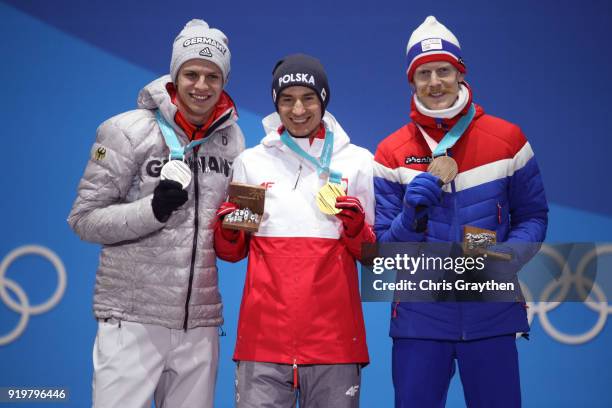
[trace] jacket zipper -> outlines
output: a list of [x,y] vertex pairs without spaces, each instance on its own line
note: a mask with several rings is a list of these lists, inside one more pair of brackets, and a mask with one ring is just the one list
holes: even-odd
[[[198,181],[199,177],[199,165],[197,152],[201,145],[194,149],[192,154],[193,162],[191,167],[194,174],[194,193],[195,197],[194,201],[195,205],[194,220],[194,234],[192,250],[192,254],[190,268],[190,272],[187,295],[185,306],[185,314],[183,327],[185,331],[187,331],[189,314],[189,305],[192,289],[194,275],[195,261],[197,246],[197,237],[199,224],[198,220],[199,216],[199,185]],[[235,109],[230,109],[226,114],[216,120],[207,130],[203,136],[204,139],[209,136],[231,117]],[[191,140],[194,140],[198,131],[200,130],[201,126],[195,129],[192,133]]]
[[397,309],[399,305],[399,303],[401,302],[397,301],[393,303],[395,304],[394,305],[392,311],[392,317],[394,320],[397,316]]
[[501,224],[502,222],[502,208],[499,202],[497,203],[498,215],[498,224]]
[[[453,203],[453,208],[452,233],[452,239],[461,242],[463,238],[461,234],[457,220],[458,216],[457,211],[457,198],[455,182],[454,179],[451,183],[451,187]],[[463,310],[461,300],[457,304],[459,313],[460,335],[461,340],[465,340],[466,337],[463,324]]]
[[455,182],[454,179],[451,183],[451,192],[453,204],[453,217],[451,225],[451,240],[456,242],[457,240],[462,241],[463,238],[460,233],[458,224],[457,219],[457,198]]
[[195,262],[197,246],[198,226],[199,210],[198,212],[199,202],[199,182],[198,184],[199,175],[198,170],[199,168],[197,155],[194,151],[192,166],[192,170],[194,173],[194,194],[195,196],[194,201],[195,205],[194,214],[194,235],[190,268],[190,272],[187,295],[185,306],[185,314],[183,327],[186,332],[188,328],[189,304],[192,290],[192,286],[194,274]]
[[463,313],[462,302],[460,301],[458,302],[457,302],[459,309],[459,316],[461,336],[461,340],[467,340],[466,335],[463,324]]
[[296,190],[298,183],[300,179],[302,168],[302,163],[300,163],[298,170],[297,177],[294,185],[293,190]]

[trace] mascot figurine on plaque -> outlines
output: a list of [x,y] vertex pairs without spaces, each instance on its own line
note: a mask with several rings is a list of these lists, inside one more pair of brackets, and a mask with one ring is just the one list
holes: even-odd
[[[263,216],[265,201],[265,188],[260,186],[253,186],[245,184],[232,182],[229,186],[228,191],[229,198],[228,202],[237,206],[233,211],[223,215],[222,228],[234,230],[244,230],[250,232],[257,232]],[[225,211],[232,209],[230,204]]]

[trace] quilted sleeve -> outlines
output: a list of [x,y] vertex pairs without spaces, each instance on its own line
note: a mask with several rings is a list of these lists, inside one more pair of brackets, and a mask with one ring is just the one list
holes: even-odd
[[92,148],[92,153],[78,188],[78,194],[68,218],[68,223],[81,239],[107,245],[140,238],[162,228],[164,224],[157,221],[153,214],[151,204],[152,194],[132,202],[125,202],[128,191],[137,173],[139,166],[134,160],[134,150],[130,141],[123,132],[111,119],[101,125],[97,131],[96,141]]
[[392,168],[391,163],[386,159],[384,150],[379,146],[375,155],[374,164],[374,188],[376,204],[375,211],[375,220],[374,229],[379,242],[419,242],[424,240],[426,234],[414,232],[408,217],[404,216],[404,210],[403,199],[406,187],[401,181],[399,173],[399,169]]
[[507,241],[512,242],[541,242],[545,240],[548,221],[548,207],[541,175],[530,143],[526,142],[514,157],[512,162],[513,172],[509,180],[509,196],[511,229]]
[[518,137],[523,139],[524,143],[517,153],[513,157],[511,166],[508,187],[510,219],[510,230],[506,242],[502,244],[511,248],[516,257],[512,263],[518,268],[526,263],[539,251],[541,244],[545,239],[548,221],[548,207],[543,184],[539,169],[532,148],[518,128]]

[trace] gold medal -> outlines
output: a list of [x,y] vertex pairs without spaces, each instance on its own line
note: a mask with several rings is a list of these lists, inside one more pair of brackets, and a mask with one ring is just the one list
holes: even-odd
[[335,207],[336,202],[336,198],[345,195],[345,193],[340,185],[338,184],[327,182],[318,192],[316,200],[317,200],[317,204],[321,212],[328,215],[333,215],[337,214],[342,210]]
[[431,174],[439,178],[442,183],[445,184],[450,183],[456,176],[458,172],[458,166],[455,160],[448,156],[438,156],[432,161],[428,167],[427,171]]

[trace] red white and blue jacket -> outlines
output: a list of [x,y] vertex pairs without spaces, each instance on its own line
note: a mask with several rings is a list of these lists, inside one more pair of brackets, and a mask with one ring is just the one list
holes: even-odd
[[[246,240],[241,238],[234,244],[219,241],[223,239],[221,234],[215,234],[215,246],[221,259],[236,261],[247,254],[241,246],[248,245],[248,265],[241,306],[234,360],[241,360],[293,364],[365,363],[369,362],[359,288],[356,261],[361,255],[361,242],[374,242],[375,236],[371,226],[374,220],[373,161],[371,153],[350,143],[349,138],[332,115],[327,112],[323,118],[326,130],[334,133],[334,145],[330,168],[341,173],[346,194],[359,198],[366,215],[365,226],[357,236],[350,238],[344,234],[342,224],[337,217],[323,214],[317,207],[316,196],[319,189],[327,182],[327,178],[319,175],[313,165],[282,144],[278,130],[281,121],[276,113],[263,120],[267,134],[258,146],[246,150],[233,162],[233,181],[248,184],[266,186],[265,207],[259,231]],[[308,139],[295,138],[296,143],[313,157],[320,157],[324,140],[316,137],[310,145]]]
[[[459,173],[453,182],[444,186],[440,205],[430,209],[427,230],[421,234],[402,224],[400,216],[406,187],[415,176],[427,169],[427,158],[431,156],[431,150],[424,136],[415,124],[420,125],[431,138],[439,142],[450,128],[467,112],[471,102],[471,89],[469,100],[465,108],[456,116],[450,119],[439,119],[426,116],[419,112],[413,100],[410,117],[412,121],[389,136],[380,143],[375,155],[374,178],[376,202],[375,230],[379,242],[461,242],[463,226],[468,225],[496,231],[498,242],[543,242],[546,233],[548,208],[542,181],[532,148],[518,126],[485,113],[481,107],[476,104],[476,115],[464,134],[448,153],[458,163]],[[390,333],[392,337],[405,337],[456,340],[469,340],[529,330],[524,302],[491,303],[454,302],[426,303],[407,302],[393,305]]]

